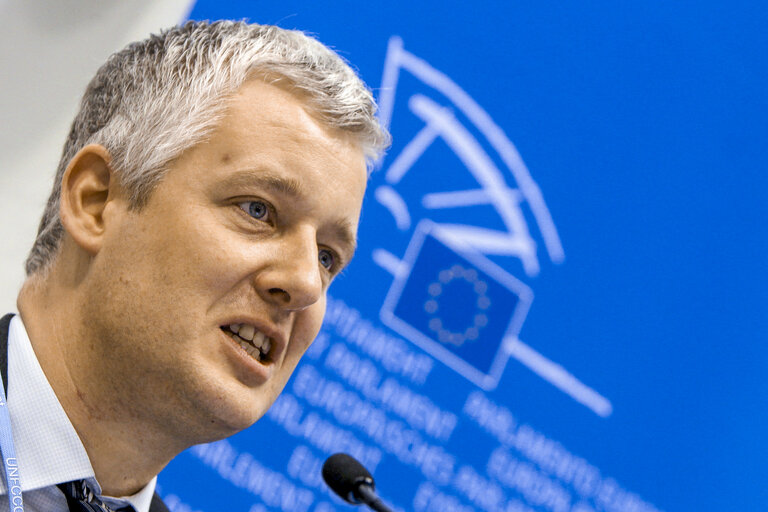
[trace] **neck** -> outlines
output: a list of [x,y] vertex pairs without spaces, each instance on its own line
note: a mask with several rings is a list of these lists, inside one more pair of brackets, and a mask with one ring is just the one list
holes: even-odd
[[45,280],[30,278],[24,285],[18,298],[18,307],[35,353],[46,377],[84,446],[101,487],[107,496],[127,496],[138,492],[176,455],[192,443],[180,441],[183,437],[171,434],[167,426],[160,426],[142,410],[141,400],[124,391],[129,388],[117,386],[113,379],[131,377],[99,373],[103,363],[93,356],[100,352],[88,349],[99,341],[88,336],[87,321],[78,305],[77,290],[57,280],[53,271]]

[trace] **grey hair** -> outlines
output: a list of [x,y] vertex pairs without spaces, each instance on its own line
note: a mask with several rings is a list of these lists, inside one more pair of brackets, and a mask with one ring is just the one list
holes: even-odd
[[48,267],[60,246],[64,231],[59,215],[62,177],[69,163],[79,150],[92,142],[104,146],[112,156],[111,165],[128,196],[131,209],[140,210],[175,158],[202,141],[213,131],[225,110],[227,101],[246,80],[256,74],[286,80],[302,97],[314,115],[324,123],[353,135],[363,148],[369,168],[389,144],[389,135],[376,118],[376,106],[371,92],[343,59],[316,40],[299,31],[232,21],[189,22],[132,44],[112,55],[98,71],[87,87],[64,147],[52,190],[42,217],[37,236],[26,262],[26,274],[31,275]]

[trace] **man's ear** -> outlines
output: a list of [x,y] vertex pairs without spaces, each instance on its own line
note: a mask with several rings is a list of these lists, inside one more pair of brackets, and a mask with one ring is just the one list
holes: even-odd
[[101,247],[104,230],[104,211],[109,200],[113,199],[118,187],[117,180],[110,165],[111,157],[107,149],[100,145],[91,144],[82,148],[70,161],[62,178],[61,189],[60,217],[63,226],[80,248],[93,255],[97,253]]

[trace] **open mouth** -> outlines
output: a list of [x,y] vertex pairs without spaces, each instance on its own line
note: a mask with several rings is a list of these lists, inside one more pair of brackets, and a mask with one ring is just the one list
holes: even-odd
[[271,339],[259,331],[254,326],[247,324],[230,324],[220,328],[240,345],[242,349],[254,359],[263,363],[271,362],[270,354],[272,343]]

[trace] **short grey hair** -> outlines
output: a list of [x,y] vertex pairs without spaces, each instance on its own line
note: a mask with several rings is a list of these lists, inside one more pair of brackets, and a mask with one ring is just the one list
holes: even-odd
[[286,81],[300,94],[314,115],[324,123],[353,135],[363,148],[369,168],[389,144],[389,135],[376,118],[376,105],[370,91],[346,62],[334,52],[303,32],[234,21],[189,22],[132,44],[112,55],[97,72],[87,88],[65,144],[54,182],[54,186],[45,208],[36,239],[26,262],[26,272],[28,276],[47,268],[57,254],[64,232],[59,215],[62,177],[69,163],[79,150],[92,142],[104,146],[112,156],[111,165],[128,194],[131,208],[140,210],[175,158],[202,141],[213,131],[225,110],[227,101],[246,80],[258,74]]

